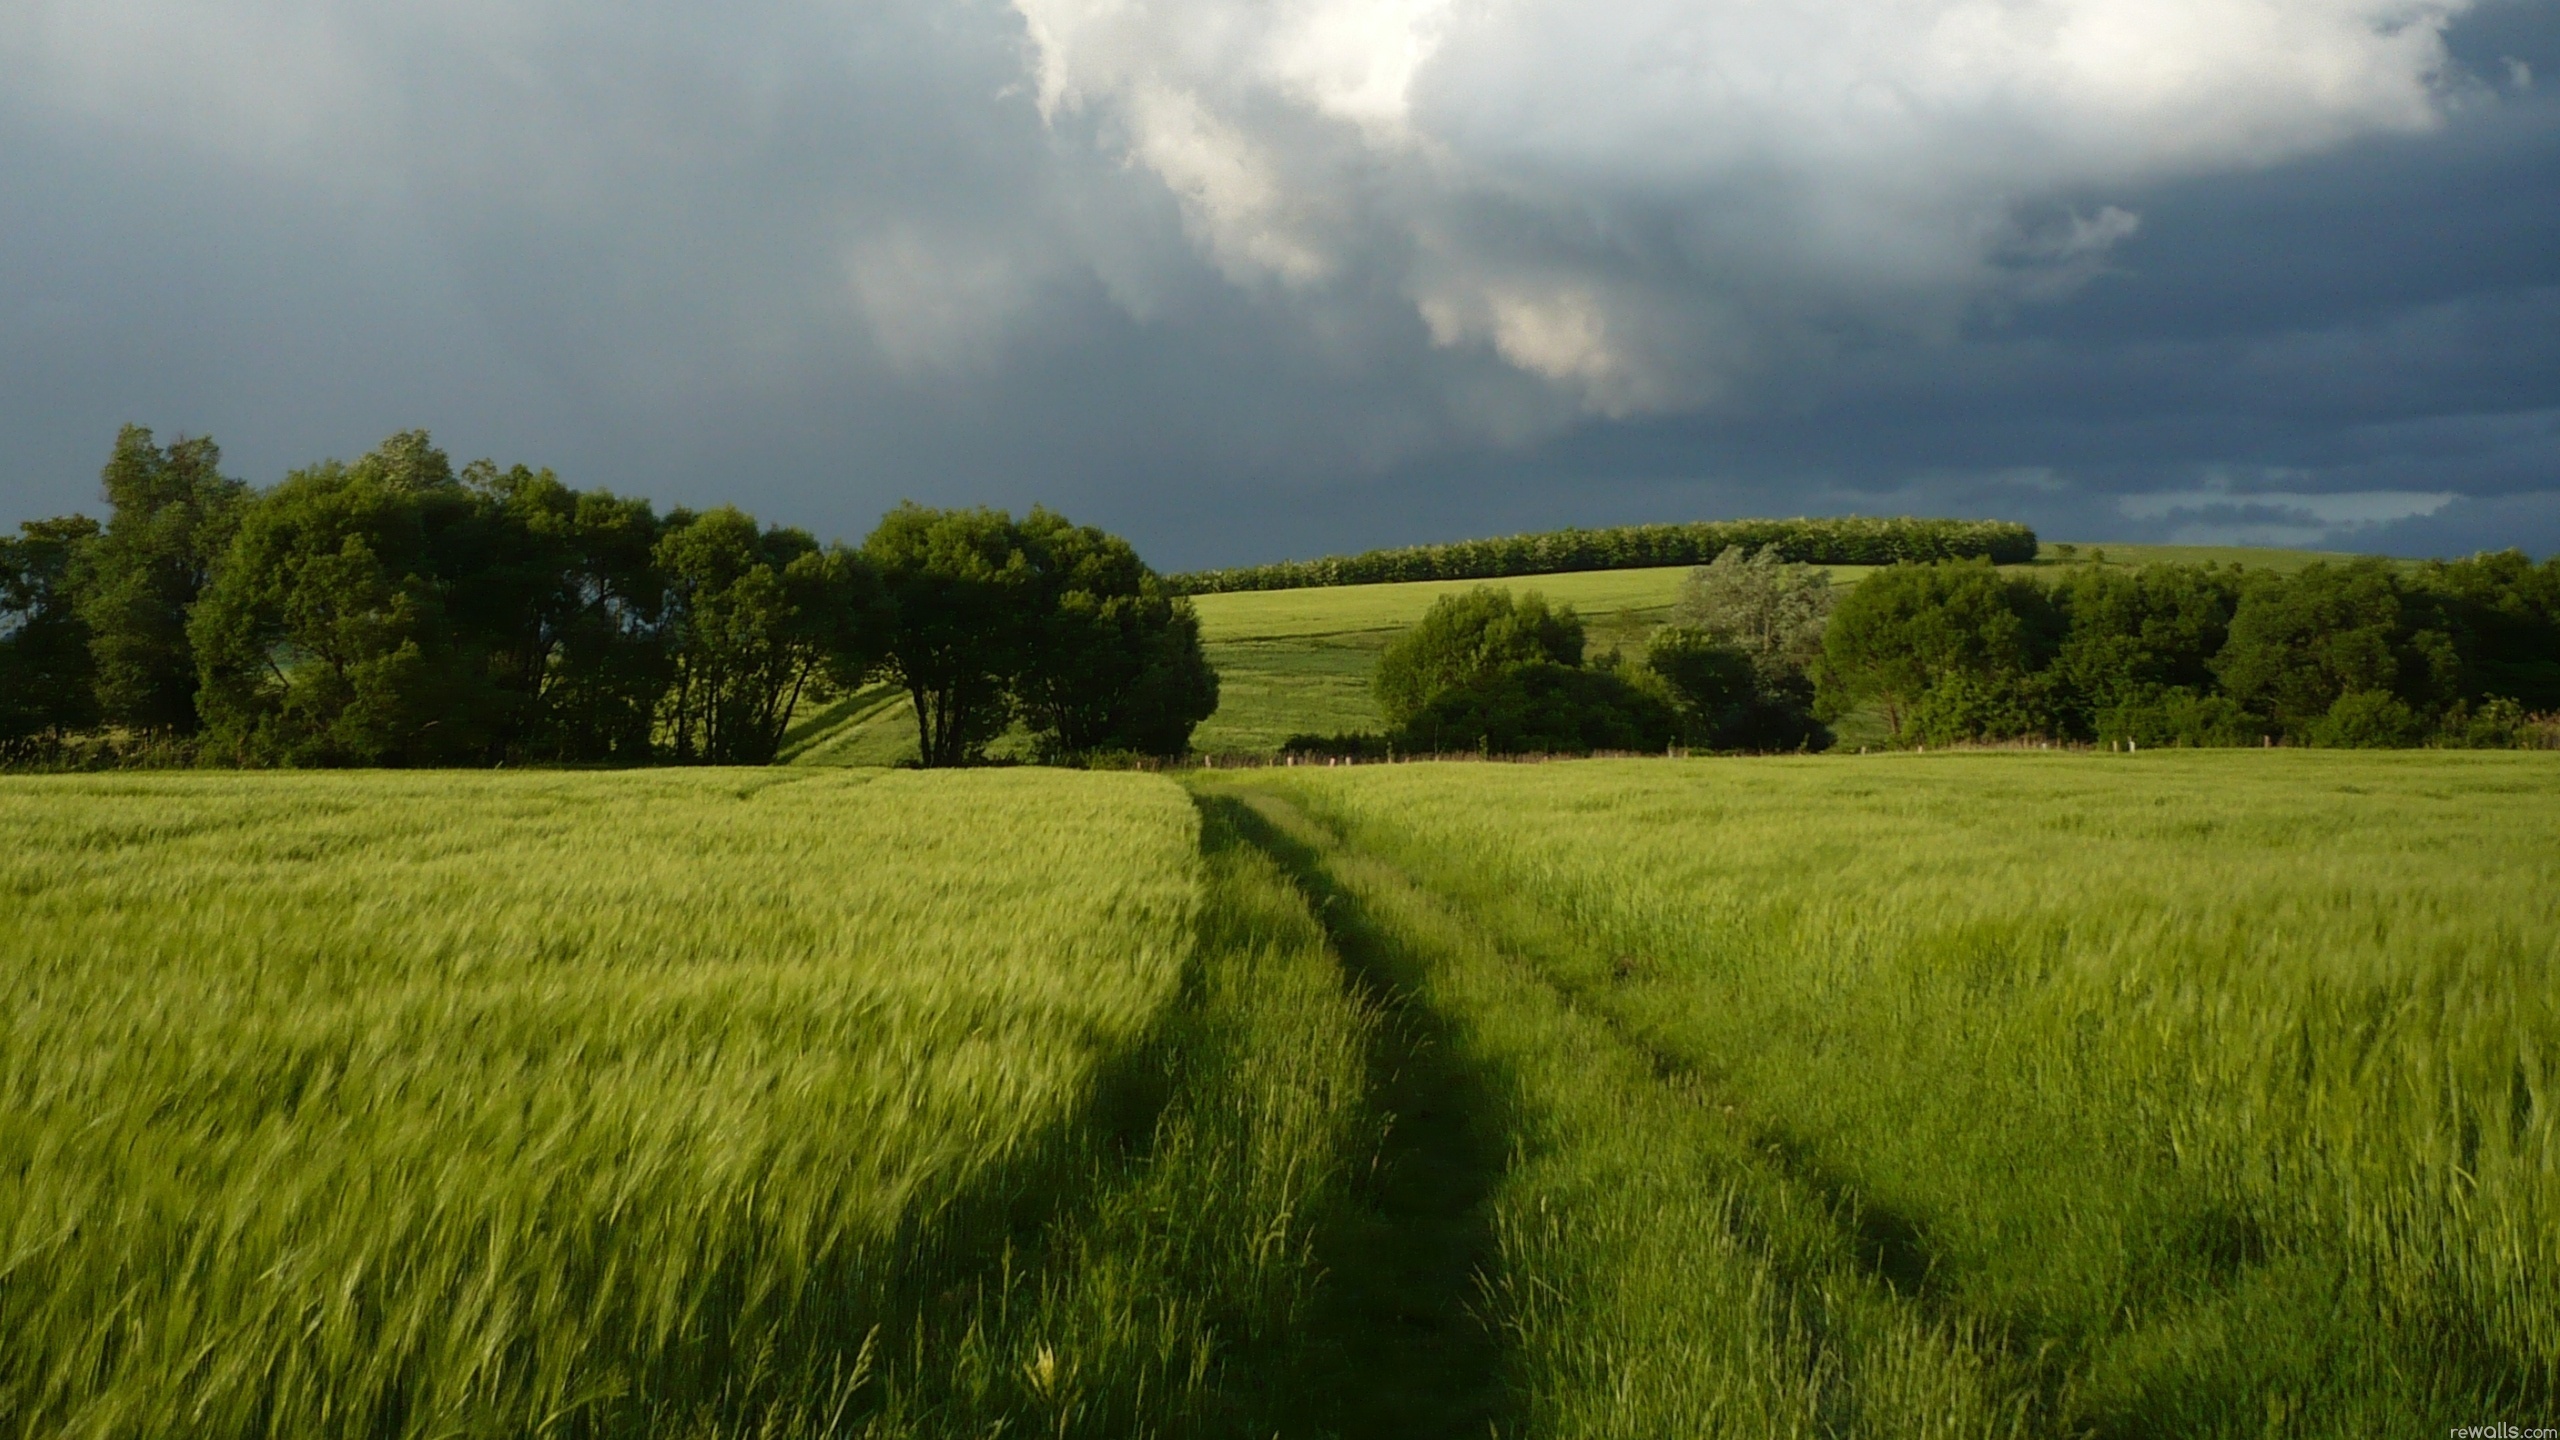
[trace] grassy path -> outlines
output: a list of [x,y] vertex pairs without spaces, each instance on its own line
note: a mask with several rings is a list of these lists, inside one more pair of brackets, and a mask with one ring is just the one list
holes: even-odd
[[[2053,1379],[1980,1330],[1941,1314],[1930,1296],[1926,1237],[1773,1143],[1693,1069],[1645,1044],[1385,857],[1361,850],[1278,794],[1248,787],[1239,800],[1256,818],[1246,831],[1307,888],[1350,967],[1381,987],[1419,1066],[1412,1082],[1380,1093],[1410,1136],[1390,1159],[1443,1170],[1412,1210],[1387,1209],[1406,1226],[1406,1266],[1374,1275],[1368,1292],[1397,1294],[1427,1317],[1402,1333],[1372,1320],[1370,1363],[1346,1379],[1353,1409],[1378,1417],[1379,1433],[1568,1436],[1986,1436],[2037,1432]],[[1451,1267],[1475,1268],[1464,1306],[1451,1304]]]
[[1358,894],[1335,879],[1293,815],[1268,796],[1203,798],[1204,807],[1273,859],[1302,891],[1343,962],[1347,983],[1379,1020],[1367,1056],[1369,1104],[1380,1128],[1379,1160],[1355,1206],[1319,1241],[1318,1254],[1332,1286],[1315,1320],[1326,1331],[1329,1374],[1315,1377],[1337,1399],[1338,1413],[1325,1418],[1345,1437],[1477,1437],[1511,1430],[1498,1337],[1482,1318],[1482,1280],[1497,1258],[1489,1204],[1509,1157],[1494,1078],[1454,1043],[1444,1019],[1417,998],[1425,960],[1370,919]]

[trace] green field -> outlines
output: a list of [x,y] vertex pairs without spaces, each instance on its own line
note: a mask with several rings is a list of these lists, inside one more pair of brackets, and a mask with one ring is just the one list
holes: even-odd
[[[599,775],[282,775],[0,782],[0,969],[11,1004],[0,1068],[0,1435],[817,1433],[850,1413],[876,1434],[972,1433],[1027,1408],[1099,1416],[1223,1414],[1201,1337],[1284,1331],[1303,1293],[1293,1215],[1320,1212],[1359,1025],[1304,917],[1252,925],[1253,887],[1201,852],[1195,807],[1161,781],[1047,771],[892,777],[813,771],[670,771]],[[1212,1083],[1178,1084],[1162,1047],[1231,1055]],[[1160,1157],[1145,1173],[1105,1163],[1133,1127]]]
[[0,1436],[775,1436],[2368,1436],[2548,1415],[2560,1388],[2559,762],[2535,753],[2214,751],[1458,764],[1147,775],[835,769],[18,777],[1,783]]
[[1482,1217],[1497,1255],[1490,1295],[1529,1435],[2386,1435],[2550,1409],[2560,1375],[2560,989],[2551,897],[2560,891],[2560,768],[2535,755],[2208,753],[2167,756],[1924,756],[1268,770],[1244,790],[1353,953],[1403,978],[1484,1086],[1478,1122],[1510,1149]]

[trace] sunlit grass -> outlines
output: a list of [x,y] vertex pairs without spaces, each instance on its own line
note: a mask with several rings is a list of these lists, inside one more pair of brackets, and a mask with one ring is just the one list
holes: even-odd
[[2552,1102],[2560,1044],[2560,766],[2530,755],[2208,753],[2132,757],[2015,755],[1398,767],[1266,773],[1258,780],[1341,828],[1330,864],[1406,949],[1480,1064],[1516,1078],[1508,1115],[1525,1159],[1498,1199],[1506,1245],[1496,1287],[1543,1434],[2030,1433],[2362,1435],[2548,1403],[2560,1368],[2560,1146]]
[[1164,1013],[1193,942],[1195,812],[1161,781],[1052,772],[932,776],[693,771],[582,775],[284,775],[0,781],[0,982],[10,996],[0,1069],[0,1415],[20,1435],[638,1433],[664,1417],[824,1412],[895,1347],[878,1333],[1004,1238],[1007,1209],[1089,1166],[1071,1137],[1097,1076]]

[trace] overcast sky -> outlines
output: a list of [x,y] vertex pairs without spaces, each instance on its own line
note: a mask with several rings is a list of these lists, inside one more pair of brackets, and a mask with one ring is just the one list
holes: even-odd
[[571,483],[756,513],[855,540],[896,500],[1052,506],[1127,534],[1173,569],[1568,524],[1799,513],[1932,513],[2024,519],[2053,539],[2253,541],[2426,554],[2560,546],[2560,0],[771,0],[756,7],[659,0],[0,0],[0,521],[96,506],[96,474],[120,422],[218,438],[230,472],[256,483],[420,426],[456,455],[553,466]]

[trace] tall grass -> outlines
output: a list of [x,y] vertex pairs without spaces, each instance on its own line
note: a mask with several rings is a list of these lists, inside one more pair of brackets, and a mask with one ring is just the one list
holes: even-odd
[[1174,1001],[1196,918],[1195,812],[1157,780],[1056,773],[876,778],[803,771],[538,776],[390,775],[0,781],[0,1428],[25,1436],[638,1434],[686,1418],[717,1426],[857,1420],[879,1402],[875,1377],[928,1299],[976,1276],[1090,1164],[1083,1110]]
[[1100,1125],[1085,1156],[1092,1183],[1032,1241],[882,1353],[879,1411],[865,1433],[882,1437],[1027,1434],[1138,1440],[1142,1437],[1329,1434],[1340,1399],[1316,1378],[1340,1370],[1345,1337],[1321,1315],[1325,1273],[1321,1242],[1357,1211],[1357,1183],[1377,1150],[1380,1120],[1369,1107],[1365,1070],[1376,1015],[1347,989],[1337,959],[1299,893],[1212,808],[1205,823],[1199,942],[1179,1000],[1125,1080],[1134,1099],[1118,1132]]
[[2534,755],[2207,753],[2130,757],[2024,755],[1269,772],[1257,782],[1313,814],[1340,870],[1404,944],[1483,1063],[1509,1075],[1520,1160],[1498,1201],[1506,1244],[1494,1291],[1541,1434],[1832,1433],[2364,1434],[2546,1414],[2560,1388],[2560,1159],[2552,1096],[2560,1044],[2560,771]]

